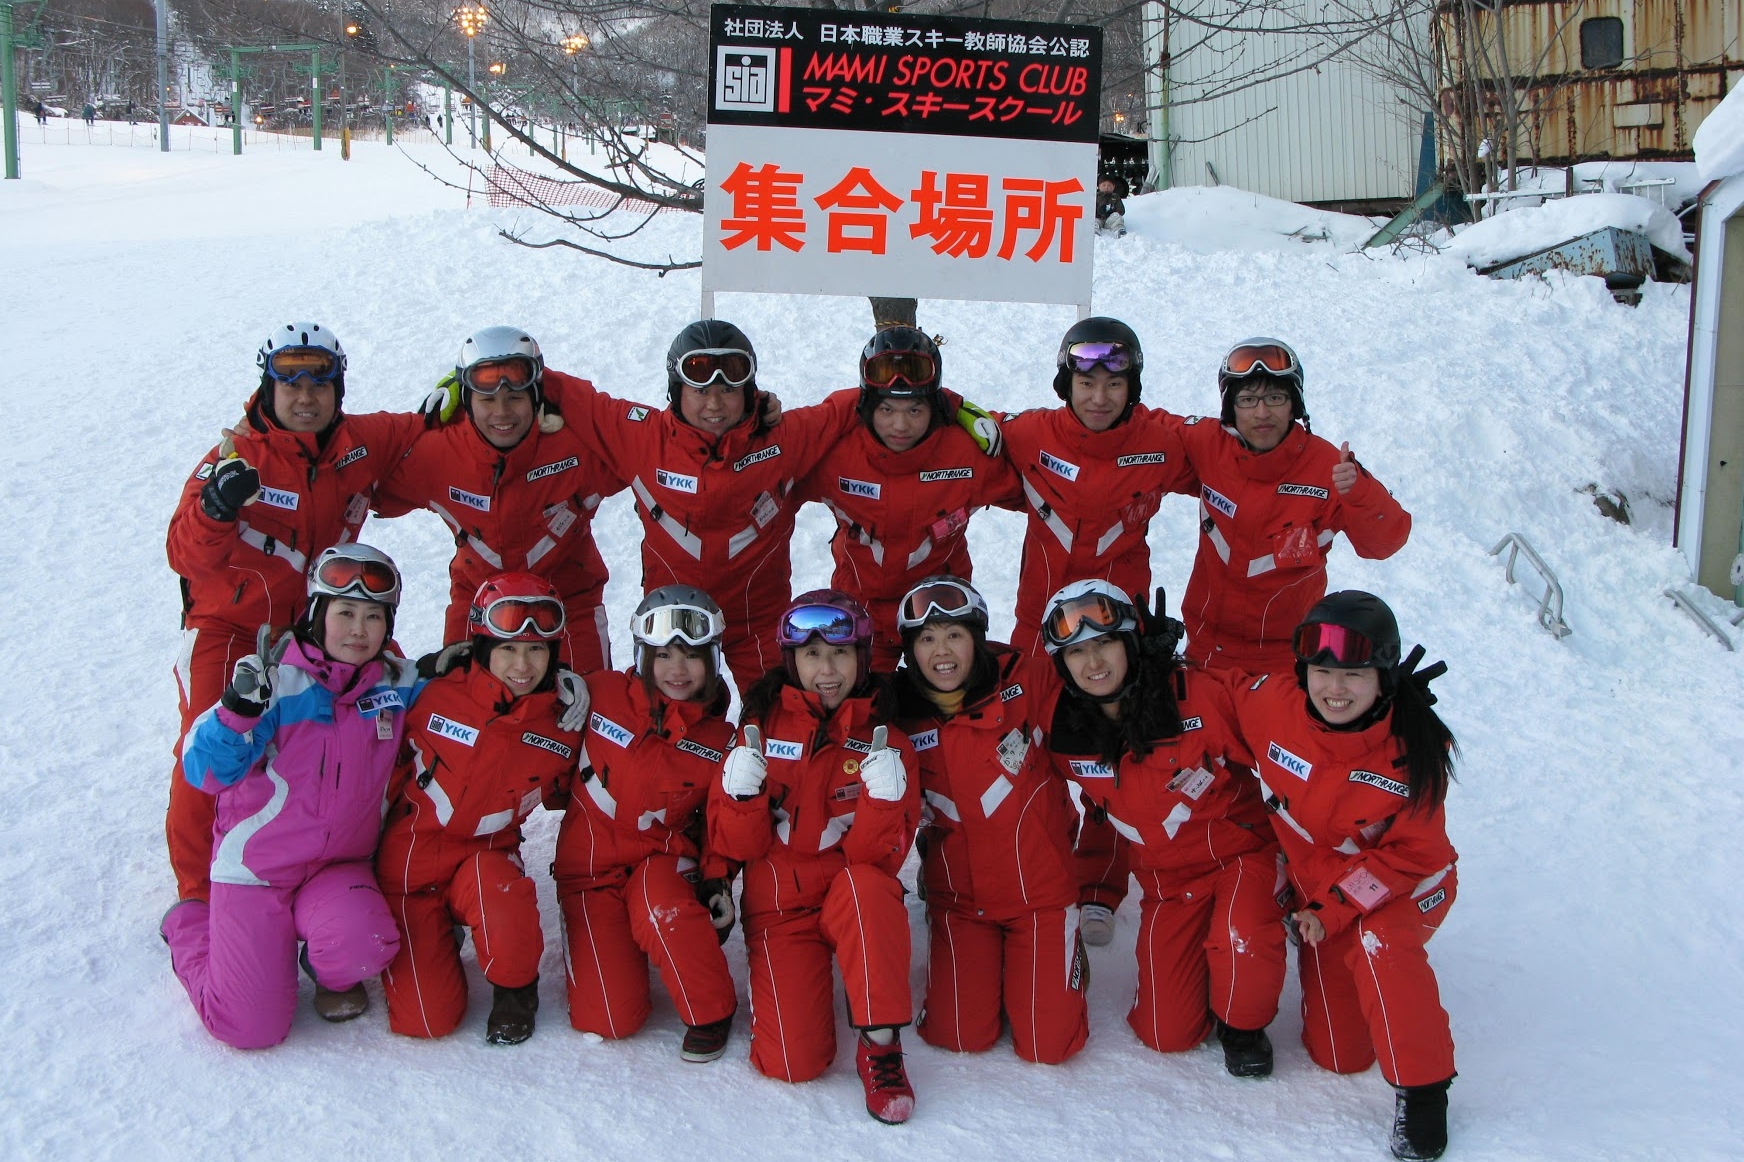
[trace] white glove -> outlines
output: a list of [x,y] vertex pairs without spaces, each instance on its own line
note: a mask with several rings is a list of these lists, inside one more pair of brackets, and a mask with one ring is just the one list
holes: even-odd
[[559,668],[554,682],[559,702],[564,708],[558,719],[557,725],[560,729],[570,732],[580,732],[587,724],[590,707],[590,695],[587,685],[581,676],[566,668]]
[[897,801],[904,797],[908,783],[908,776],[900,754],[887,748],[887,727],[879,726],[874,729],[871,752],[860,764],[860,776],[870,798],[888,802]]
[[760,731],[755,725],[747,725],[743,731],[744,743],[730,749],[723,764],[722,785],[723,791],[736,800],[748,800],[761,793],[767,776],[767,761],[763,753],[763,742]]

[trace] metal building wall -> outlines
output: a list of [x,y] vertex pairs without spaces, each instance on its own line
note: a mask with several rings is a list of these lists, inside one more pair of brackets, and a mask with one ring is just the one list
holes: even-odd
[[[1205,185],[1215,182],[1297,202],[1345,202],[1412,198],[1422,131],[1422,110],[1404,101],[1402,92],[1342,57],[1245,88],[1238,78],[1291,67],[1327,56],[1330,39],[1294,31],[1243,33],[1209,30],[1191,20],[1252,25],[1262,20],[1260,9],[1223,0],[1187,0],[1171,28],[1169,136],[1173,141],[1173,181],[1176,186]],[[1308,2],[1268,7],[1263,16],[1267,28],[1349,17],[1350,8]]]

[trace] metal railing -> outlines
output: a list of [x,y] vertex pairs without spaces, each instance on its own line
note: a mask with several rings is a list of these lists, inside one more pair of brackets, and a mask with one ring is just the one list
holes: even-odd
[[1563,618],[1564,596],[1559,582],[1546,563],[1520,534],[1510,532],[1488,553],[1495,557],[1505,548],[1510,549],[1505,564],[1505,579],[1510,584],[1516,584],[1515,571],[1517,561],[1522,555],[1545,583],[1544,592],[1539,600],[1537,620],[1541,627],[1558,639],[1568,636],[1572,631]]

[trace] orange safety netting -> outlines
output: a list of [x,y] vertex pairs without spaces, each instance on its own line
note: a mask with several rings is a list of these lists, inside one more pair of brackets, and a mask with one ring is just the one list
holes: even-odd
[[654,203],[638,199],[624,198],[610,191],[581,180],[550,178],[500,163],[493,163],[486,175],[489,204],[493,206],[526,206],[534,208],[579,205],[608,209],[619,206],[628,211],[644,213],[656,212],[660,209]]

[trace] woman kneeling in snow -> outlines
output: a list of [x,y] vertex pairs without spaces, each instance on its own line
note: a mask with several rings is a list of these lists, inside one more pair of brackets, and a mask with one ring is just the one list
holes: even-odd
[[1262,794],[1280,824],[1276,829],[1300,906],[1290,919],[1302,945],[1299,956],[1305,1044],[1314,1062],[1337,1073],[1362,1072],[1379,1058],[1382,1075],[1398,1090],[1391,1148],[1399,1159],[1437,1159],[1447,1146],[1446,1094],[1454,1074],[1453,1041],[1425,946],[1443,922],[1456,895],[1456,854],[1446,835],[1443,801],[1453,771],[1454,736],[1432,709],[1428,683],[1446,669],[1442,662],[1413,674],[1421,647],[1401,663],[1401,637],[1394,614],[1380,598],[1357,590],[1330,594],[1313,607],[1293,637],[1297,681],[1263,678],[1236,689],[1238,724],[1257,757]]
[[211,901],[184,900],[169,911],[160,926],[175,970],[210,1033],[236,1048],[262,1048],[282,1042],[290,1029],[296,1001],[297,941],[305,941],[302,963],[317,982],[316,1009],[328,1021],[355,1018],[367,1004],[361,982],[383,971],[400,946],[398,932],[371,869],[388,785],[415,687],[411,665],[385,651],[401,589],[400,574],[386,554],[359,543],[324,550],[310,574],[306,609],[291,635],[272,648],[263,629],[256,653],[240,659],[219,704],[198,718],[184,748],[184,771],[191,784],[217,797]]
[[565,631],[565,606],[555,587],[543,577],[517,571],[488,578],[478,589],[469,608],[470,654],[423,688],[415,706],[408,747],[376,864],[379,882],[402,932],[402,946],[383,978],[391,1029],[413,1037],[440,1037],[456,1029],[467,1008],[467,985],[455,925],[470,927],[480,968],[494,989],[485,1037],[492,1044],[517,1044],[531,1036],[538,1002],[538,971],[543,944],[534,883],[525,873],[519,853],[522,821],[570,781],[586,707],[566,708],[580,679],[560,666],[556,651]]

